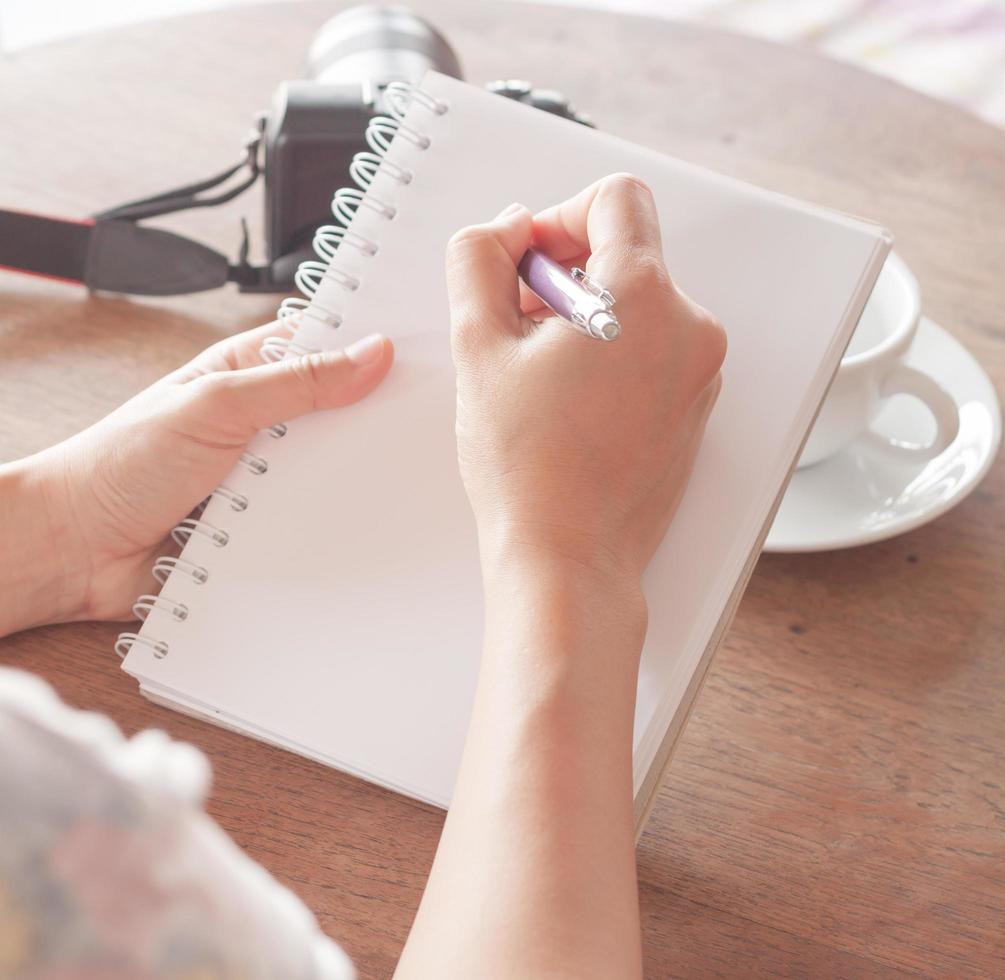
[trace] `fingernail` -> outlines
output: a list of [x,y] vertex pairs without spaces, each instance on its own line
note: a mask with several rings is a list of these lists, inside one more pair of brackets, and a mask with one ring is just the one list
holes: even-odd
[[369,364],[380,358],[384,344],[384,338],[378,334],[373,334],[357,341],[346,347],[344,353],[351,362],[358,366]]
[[507,217],[523,209],[523,205],[515,202],[509,205],[498,214],[494,220],[498,221]]

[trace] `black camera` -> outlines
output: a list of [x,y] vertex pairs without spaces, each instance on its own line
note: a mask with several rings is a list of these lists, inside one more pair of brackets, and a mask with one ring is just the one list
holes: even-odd
[[[260,116],[240,162],[212,178],[104,211],[86,224],[0,210],[0,265],[82,282],[92,289],[152,295],[193,292],[235,281],[243,291],[287,291],[300,261],[313,255],[311,243],[315,229],[329,221],[332,192],[346,181],[353,155],[366,148],[364,133],[371,118],[386,111],[384,91],[390,82],[418,83],[429,68],[460,79],[459,60],[445,39],[428,23],[404,7],[364,5],[345,10],[322,26],[308,52],[306,79],[281,83],[270,110]],[[222,204],[242,193],[265,174],[265,266],[253,266],[248,259],[250,245],[245,225],[237,263],[198,242],[139,223],[167,213]],[[556,92],[536,90],[527,82],[501,81],[488,85],[493,92],[588,125],[592,124]]]
[[[461,64],[448,43],[430,24],[403,7],[363,5],[349,9],[331,19],[320,29],[308,52],[306,79],[282,83],[275,96],[272,107],[263,122],[266,251],[272,283],[289,284],[299,261],[312,255],[310,243],[315,229],[327,220],[332,191],[344,180],[355,152],[365,149],[363,135],[372,116],[386,112],[382,94],[391,81],[418,83],[429,68],[461,79]],[[490,84],[490,90],[565,117],[586,122],[559,93],[535,90],[525,82],[507,81]]]

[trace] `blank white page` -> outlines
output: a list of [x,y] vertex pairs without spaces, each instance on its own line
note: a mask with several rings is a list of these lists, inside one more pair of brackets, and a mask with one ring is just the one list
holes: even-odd
[[644,581],[651,617],[638,692],[635,765],[637,791],[764,528],[890,244],[882,229],[737,182],[432,73],[422,87],[450,105],[441,116],[415,101],[404,122],[431,140],[425,151],[398,135],[388,157],[415,174],[406,187],[379,173],[370,193],[398,209],[392,221],[363,206],[351,227],[380,244],[373,258],[343,246],[335,264],[361,281],[354,293],[326,279],[314,301],[345,318],[338,331],[308,317],[296,340],[315,347],[339,346],[377,330],[394,338],[397,362],[381,389],[358,405],[293,421],[284,439],[261,433],[250,448],[270,463],[264,476],[238,467],[225,484],[247,495],[251,505],[241,514],[213,498],[203,518],[231,536],[223,549],[196,534],[183,554],[211,572],[205,585],[176,572],[162,593],[190,607],[185,622],[156,610],[143,626],[144,634],[169,644],[163,659],[136,644],[124,663],[149,694],[420,798],[445,805],[452,791],[476,679],[482,632],[482,599],[474,523],[457,471],[454,434],[455,396],[443,262],[445,241],[460,226],[489,219],[514,200],[540,210],[614,171],[633,171],[650,183],[661,213],[666,263],[680,286],[719,317],[730,335],[722,391],[681,508]]

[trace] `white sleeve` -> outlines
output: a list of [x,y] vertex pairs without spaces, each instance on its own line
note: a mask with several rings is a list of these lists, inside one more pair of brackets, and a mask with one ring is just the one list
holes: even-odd
[[203,812],[210,778],[209,764],[201,752],[158,731],[145,731],[126,741],[109,718],[67,708],[44,682],[23,672],[0,669],[0,975],[16,979],[55,976],[233,977],[292,980],[351,980],[355,973],[346,955],[319,931],[316,920],[300,900],[251,859]]

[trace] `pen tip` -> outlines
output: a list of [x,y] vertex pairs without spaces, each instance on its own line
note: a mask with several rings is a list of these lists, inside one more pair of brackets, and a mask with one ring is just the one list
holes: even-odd
[[609,314],[606,314],[595,318],[591,325],[597,336],[606,341],[611,341],[615,340],[620,336],[621,330],[620,325],[616,319]]

